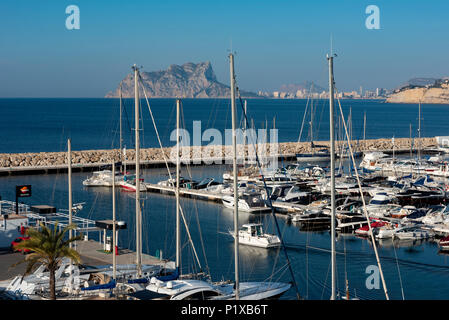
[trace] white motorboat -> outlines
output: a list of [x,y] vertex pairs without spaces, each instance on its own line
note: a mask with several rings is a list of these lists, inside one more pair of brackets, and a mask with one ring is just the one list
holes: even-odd
[[[257,213],[268,212],[272,209],[266,205],[265,201],[260,194],[248,194],[244,193],[246,194],[239,195],[238,203],[238,207],[239,211],[242,211],[252,213]],[[222,201],[225,207],[230,208],[234,208],[234,197],[229,195],[222,197]]]
[[400,205],[392,203],[393,199],[392,197],[385,193],[377,193],[370,201],[368,205],[366,207],[367,211],[370,216],[380,217],[384,217],[389,211],[402,207]]
[[380,152],[370,152],[365,154],[360,164],[360,168],[363,168],[371,171],[375,171],[384,170],[388,168],[393,160],[393,159],[388,156],[387,154]]
[[[254,193],[258,192],[258,188],[256,184],[252,182],[246,181],[240,181],[242,182],[238,182],[238,187],[237,187],[239,195],[243,194],[244,193]],[[222,194],[229,195],[233,195],[234,191],[234,189],[233,185],[223,185],[223,186],[220,190]]]
[[[108,187],[112,186],[112,171],[110,170],[102,170],[100,171],[94,171],[91,177],[88,178],[83,181],[83,185],[87,187]],[[124,176],[123,174],[117,173],[114,180],[116,185],[120,185],[120,184],[123,180]]]
[[434,236],[433,235],[429,230],[424,229],[419,226],[408,226],[396,230],[395,234],[394,232],[394,237],[400,239],[404,240],[405,239],[413,240],[418,239],[426,239]]
[[421,220],[422,223],[427,224],[433,225],[434,224],[442,224],[446,222],[449,222],[449,206],[441,205],[437,205],[435,206],[431,206],[424,217]]
[[[267,248],[278,247],[282,244],[278,236],[276,235],[264,233],[262,223],[251,223],[249,224],[243,224],[242,229],[238,231],[239,243],[240,244],[252,246],[263,248]],[[235,238],[235,232],[229,231],[229,232]]]
[[[308,197],[309,193],[302,191],[297,185],[291,184],[280,184],[266,185],[269,192],[271,200],[275,201],[290,202],[299,202]],[[264,195],[266,196],[266,192]]]

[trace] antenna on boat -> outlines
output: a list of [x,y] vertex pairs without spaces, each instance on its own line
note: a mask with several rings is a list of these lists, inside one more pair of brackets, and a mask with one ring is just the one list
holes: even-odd
[[112,241],[113,253],[113,279],[116,280],[116,258],[117,260],[116,253],[117,240],[116,233],[116,209],[115,188],[115,161],[113,161],[112,164],[112,217],[112,222],[113,226],[112,227],[113,237]]

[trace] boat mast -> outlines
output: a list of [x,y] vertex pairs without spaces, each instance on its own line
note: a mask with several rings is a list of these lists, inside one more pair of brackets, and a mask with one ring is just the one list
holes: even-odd
[[178,274],[180,274],[179,270],[181,257],[181,245],[180,241],[181,237],[180,230],[180,209],[179,196],[180,174],[180,117],[180,99],[176,99],[177,121],[177,129],[176,133],[177,137],[177,147],[176,145],[177,150],[176,165],[176,269],[178,270]]
[[235,272],[235,296],[236,300],[240,300],[239,279],[239,241],[238,218],[238,187],[237,164],[237,156],[236,133],[236,126],[235,87],[234,64],[234,56],[231,52],[229,55],[230,61],[230,71],[231,93],[232,124],[232,134],[233,156],[233,179],[234,185],[234,231],[235,235],[234,248]]
[[121,166],[123,166],[123,149],[122,151],[123,146],[122,127],[122,82],[120,82],[119,90],[120,102],[120,113],[119,111],[120,117],[119,125],[120,135],[119,140],[120,156]]
[[247,134],[246,136],[247,130],[247,122],[246,118],[247,112],[247,100],[245,100],[244,103],[244,113],[243,118],[244,122],[243,131],[244,132],[243,139],[243,164],[245,164],[246,160],[246,144]]
[[133,67],[134,72],[135,88],[135,153],[135,163],[136,167],[135,172],[136,199],[135,203],[136,207],[136,258],[137,276],[140,277],[142,273],[141,258],[141,254],[142,248],[141,244],[142,240],[141,229],[141,222],[140,199],[140,157],[139,124],[139,98],[138,83],[139,69],[135,64]]
[[112,226],[113,237],[113,241],[112,245],[113,251],[113,278],[115,281],[116,277],[116,251],[115,253],[117,240],[116,237],[116,209],[115,188],[115,161],[113,161],[112,164],[112,177],[113,181],[112,186],[112,220],[113,228]]
[[421,153],[421,121],[421,100],[419,103],[419,120],[418,135],[418,139],[419,143],[418,148],[418,161],[420,161]]
[[327,56],[328,61],[329,65],[329,92],[330,114],[330,155],[331,159],[330,163],[331,175],[331,237],[331,254],[332,276],[332,285],[331,300],[336,300],[336,263],[335,240],[335,174],[335,168],[334,159],[335,155],[334,128],[334,89],[333,66],[333,56]]
[[366,110],[364,113],[364,122],[363,137],[364,142],[366,138]]
[[[68,147],[68,191],[69,193],[68,198],[69,204],[68,202],[69,210],[69,225],[73,224],[72,223],[72,210],[73,206],[72,199],[72,170],[71,149],[71,139],[68,139],[67,143]],[[69,239],[73,238],[72,237],[72,231],[70,228],[69,233]],[[72,242],[70,242],[68,247],[72,248],[73,247]]]

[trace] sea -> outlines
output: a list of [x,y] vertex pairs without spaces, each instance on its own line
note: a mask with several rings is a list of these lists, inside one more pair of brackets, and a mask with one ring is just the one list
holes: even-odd
[[[67,138],[71,138],[73,150],[106,149],[119,146],[119,99],[0,99],[0,153],[67,151]],[[315,300],[329,300],[331,288],[330,230],[304,230],[278,214],[276,218],[280,228],[293,275],[289,271],[284,250],[240,246],[240,281],[295,281],[301,298]],[[414,241],[387,241],[377,242],[381,265],[390,299],[449,299],[449,255],[440,252],[437,244],[434,240]],[[233,211],[225,208],[220,204],[181,197],[181,203],[200,263],[198,263],[184,227],[182,233],[182,266],[184,274],[201,270],[210,274],[214,281],[234,279],[234,255],[233,238],[228,234],[233,227]],[[344,297],[347,284],[351,298],[385,300],[385,295],[372,244],[369,240],[349,234],[338,234],[336,243],[337,255],[337,290]],[[363,135],[363,120],[366,113],[366,138],[410,137],[410,124],[412,137],[418,137],[419,106],[412,104],[387,104],[379,100],[342,100],[341,105],[346,119],[351,111],[353,139],[361,139]],[[247,116],[256,128],[278,128],[279,142],[298,141],[301,128],[304,119],[301,141],[308,141],[310,112],[304,117],[306,106],[310,110],[311,102],[306,100],[249,99],[247,103]],[[143,252],[168,259],[175,258],[175,202],[173,196],[146,192],[143,196]],[[30,205],[43,204],[53,205],[59,210],[66,210],[68,202],[68,177],[64,172],[59,174],[4,176],[0,177],[0,195],[2,199],[14,200],[15,185],[32,184],[32,197],[22,198],[22,202]],[[193,130],[193,121],[201,121],[202,130],[214,128],[222,132],[231,126],[230,102],[224,99],[182,99],[182,125],[188,131]],[[75,171],[72,176],[73,203],[86,203],[76,216],[95,220],[110,219],[112,215],[112,191],[108,188],[86,188],[81,183],[92,173]],[[174,99],[150,99],[149,103],[163,147],[173,146],[170,136],[176,124],[176,107]],[[119,231],[119,246],[133,250],[135,246],[135,201],[133,193],[117,190],[117,219],[127,222],[127,229]],[[421,105],[421,137],[448,136],[449,105]],[[314,136],[316,140],[328,140],[329,110],[325,100],[313,102]],[[142,131],[141,148],[158,147],[158,142],[147,102],[141,99]],[[182,175],[196,180],[211,177],[219,181],[229,165],[218,165],[182,167]],[[129,148],[133,148],[134,126],[134,100],[125,98],[122,115],[123,141]],[[274,217],[268,214],[257,215],[240,212],[239,223],[262,222],[267,232],[276,233]],[[168,178],[165,168],[143,169],[144,181],[154,183]],[[297,295],[292,287],[281,299],[294,299]],[[237,101],[240,123],[242,105]]]

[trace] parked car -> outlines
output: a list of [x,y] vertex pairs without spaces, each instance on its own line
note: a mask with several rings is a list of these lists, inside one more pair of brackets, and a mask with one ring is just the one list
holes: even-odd
[[12,241],[10,248],[11,247],[12,252],[23,252],[24,254],[29,253],[32,251],[28,249],[17,249],[16,246],[20,243],[22,242],[30,239],[30,237],[19,237]]

